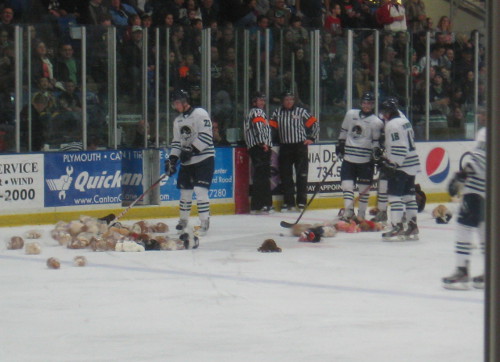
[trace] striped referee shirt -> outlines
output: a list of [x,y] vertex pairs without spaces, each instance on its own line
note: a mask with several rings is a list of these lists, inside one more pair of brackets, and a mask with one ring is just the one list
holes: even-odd
[[286,144],[301,143],[308,139],[315,141],[319,134],[319,123],[317,119],[308,112],[305,108],[294,106],[289,110],[281,106],[273,112],[270,122],[270,125],[273,129],[273,131],[278,133],[280,144]]
[[244,135],[247,146],[249,149],[257,145],[264,145],[272,146],[271,139],[271,129],[264,110],[255,107],[250,110],[248,115],[244,123]]

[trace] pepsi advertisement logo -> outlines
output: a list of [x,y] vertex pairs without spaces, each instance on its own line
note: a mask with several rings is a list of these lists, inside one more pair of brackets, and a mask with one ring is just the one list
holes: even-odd
[[450,167],[450,160],[448,154],[444,148],[438,147],[432,149],[427,156],[426,163],[426,171],[427,175],[432,182],[437,184],[443,182],[447,177],[449,173]]

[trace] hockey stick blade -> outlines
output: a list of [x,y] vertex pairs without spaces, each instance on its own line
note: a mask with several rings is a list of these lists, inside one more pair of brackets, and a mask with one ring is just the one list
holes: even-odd
[[316,189],[313,194],[306,206],[302,211],[297,219],[294,223],[289,223],[285,221],[280,221],[280,226],[284,228],[290,228],[298,223],[309,206],[315,198],[319,191],[321,186],[326,180],[327,177],[329,176],[338,160],[340,159],[336,158],[335,157],[332,164],[326,173],[321,182]]
[[297,222],[293,223],[290,223],[285,221],[281,221],[280,224],[281,227],[286,228],[292,228],[295,224],[296,226]]

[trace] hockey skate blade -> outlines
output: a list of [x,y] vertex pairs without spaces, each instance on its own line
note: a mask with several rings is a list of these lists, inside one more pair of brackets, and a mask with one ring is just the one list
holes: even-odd
[[409,236],[405,236],[404,240],[407,241],[418,241],[419,239],[419,235],[407,235]]
[[473,282],[472,285],[475,289],[484,289],[485,287],[484,282]]
[[443,281],[443,288],[450,290],[469,290],[470,288],[469,282],[465,282],[449,283],[444,283]]
[[405,236],[403,235],[399,235],[401,236],[389,237],[382,237],[382,240],[386,242],[401,242],[406,240]]

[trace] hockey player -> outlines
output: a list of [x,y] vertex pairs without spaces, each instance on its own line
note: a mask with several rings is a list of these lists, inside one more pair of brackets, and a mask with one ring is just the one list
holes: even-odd
[[[476,139],[476,145],[470,161],[465,166],[462,171],[456,173],[449,186],[449,194],[456,197],[463,185],[462,198],[457,224],[455,247],[456,259],[457,267],[455,272],[451,275],[442,279],[444,288],[463,290],[469,289],[469,262],[474,236],[474,228],[478,231],[482,250],[484,254],[485,231],[484,216],[484,208],[486,177],[486,128],[482,128],[478,132]],[[480,289],[484,288],[484,274],[472,278],[473,286]],[[479,114],[480,122],[485,119],[485,111],[481,110]]]
[[253,166],[253,170],[251,200],[251,213],[255,213],[268,214],[272,209],[272,197],[270,181],[271,171],[271,149],[272,145],[271,136],[271,131],[267,117],[264,110],[266,100],[264,94],[260,92],[256,92],[252,98],[252,107],[244,123],[244,135],[248,150]]
[[181,89],[173,92],[172,99],[172,105],[179,114],[173,121],[173,136],[171,152],[165,163],[165,173],[169,176],[176,174],[178,161],[180,160],[180,168],[176,186],[180,191],[180,219],[176,228],[181,234],[187,226],[192,204],[193,191],[196,195],[198,213],[201,225],[198,232],[201,236],[209,230],[209,196],[208,191],[210,187],[214,171],[214,152],[212,128],[212,123],[208,114],[204,109],[191,107],[188,92]]
[[354,217],[354,188],[356,184],[359,189],[359,205],[357,217],[361,220],[365,218],[374,171],[373,155],[378,153],[380,148],[379,139],[384,127],[383,123],[374,113],[374,104],[375,98],[372,92],[366,92],[362,95],[361,102],[361,109],[353,109],[347,112],[343,120],[336,150],[337,156],[343,160],[341,168],[341,186],[343,191],[344,203],[344,213],[342,217],[346,222]]
[[[308,155],[308,146],[314,143],[319,134],[319,123],[317,119],[308,112],[305,108],[295,105],[295,95],[289,91],[285,91],[282,95],[282,105],[273,112],[270,122],[274,135],[273,137],[278,139],[280,147],[279,156],[279,167],[284,196],[284,202],[280,211],[292,211],[296,210],[295,205],[300,210],[304,209],[307,202]],[[294,168],[296,177],[296,196],[294,188],[293,172]]]
[[[387,193],[388,183],[387,177],[383,168],[379,168],[379,172],[377,194],[377,213],[371,221],[386,223],[388,219],[387,214],[387,209],[388,197]],[[383,154],[383,150],[385,147],[385,135],[383,131],[380,140],[380,151],[374,154],[375,161],[379,161]],[[399,102],[397,98],[393,97],[389,97],[386,101],[393,103],[398,110],[399,116],[402,118],[407,119],[403,112],[399,111]],[[382,120],[383,118],[381,115],[380,117]]]
[[[382,166],[388,178],[388,198],[391,208],[391,214],[392,230],[382,234],[383,240],[408,240],[413,239],[417,240],[419,232],[417,224],[417,214],[418,210],[415,195],[415,176],[420,170],[420,164],[415,145],[413,128],[407,119],[400,117],[399,112],[395,104],[392,102],[384,101],[380,108],[380,113],[386,122],[385,131],[385,140],[386,154],[382,161]],[[406,210],[406,216],[409,221],[407,230],[403,229],[402,217]]]

